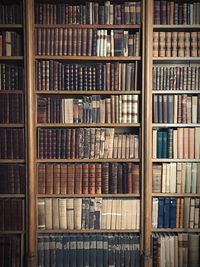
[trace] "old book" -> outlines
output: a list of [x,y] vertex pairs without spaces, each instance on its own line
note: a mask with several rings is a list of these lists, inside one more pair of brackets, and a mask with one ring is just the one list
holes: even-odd
[[60,228],[59,219],[59,199],[57,198],[53,198],[52,201],[52,228],[54,229],[58,229]]
[[153,32],[153,55],[154,57],[158,57],[159,53],[159,32]]
[[74,228],[75,230],[74,219],[75,217],[74,216],[75,212],[74,214],[74,200],[76,200],[72,198],[68,198],[67,200],[66,198],[66,211],[67,223],[66,221],[67,225],[67,229],[73,230]]
[[74,187],[74,193],[77,194],[81,194],[82,192],[82,174],[83,170],[82,172],[83,165],[81,164],[76,164],[75,167],[75,175],[74,184],[75,182]]
[[88,184],[88,193],[91,194],[95,194],[95,164],[91,164],[93,163],[89,164],[89,169]]
[[52,229],[53,227],[52,212],[53,211],[52,208],[52,199],[50,198],[46,198],[45,201],[45,223],[46,227],[44,228],[48,229]]
[[43,198],[39,199],[38,200],[38,229],[42,230],[46,229],[45,213],[45,199],[41,199]]
[[45,194],[46,189],[45,184],[46,180],[45,175],[46,174],[45,165],[43,164],[39,164],[38,167],[37,178],[38,176],[38,193],[41,194]]
[[68,171],[67,179],[68,177],[67,182],[67,193],[70,194],[74,194],[75,178],[75,165],[69,164],[68,167],[67,173]]
[[82,207],[82,199],[80,198],[75,198],[74,201],[74,228],[78,230],[81,229],[81,223],[82,213],[81,215]]

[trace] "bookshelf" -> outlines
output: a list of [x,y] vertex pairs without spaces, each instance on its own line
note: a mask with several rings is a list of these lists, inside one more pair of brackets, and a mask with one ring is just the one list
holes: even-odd
[[[20,0],[23,5],[23,22],[19,21],[9,23],[0,21],[0,32],[16,32],[22,36],[23,53],[16,55],[0,55],[0,64],[19,66],[24,68],[24,88],[8,88],[0,91],[0,114],[3,113],[4,103],[13,97],[18,98],[23,97],[23,121],[15,120],[19,114],[14,114],[12,119],[8,120],[0,115],[0,132],[13,130],[18,131],[24,130],[25,155],[21,157],[0,157],[0,166],[27,166],[24,181],[25,188],[20,192],[0,191],[0,201],[19,201],[23,203],[20,229],[0,229],[0,239],[7,247],[11,239],[20,256],[16,258],[16,266],[36,267],[39,261],[49,267],[49,254],[43,249],[51,243],[51,250],[61,256],[53,259],[61,267],[63,256],[61,251],[57,251],[56,246],[66,243],[69,247],[71,241],[88,248],[90,243],[96,246],[96,257],[103,266],[107,266],[108,252],[119,244],[126,247],[128,239],[135,246],[127,258],[135,261],[134,266],[155,267],[157,258],[159,242],[164,242],[168,245],[168,236],[172,249],[180,241],[188,244],[184,251],[185,259],[169,251],[172,259],[177,258],[181,267],[188,260],[187,255],[194,253],[199,241],[199,225],[183,224],[180,210],[185,208],[187,214],[191,203],[199,205],[200,194],[199,183],[196,190],[192,187],[186,191],[183,180],[178,190],[171,189],[178,174],[174,171],[181,167],[181,171],[200,182],[199,173],[200,160],[198,155],[183,157],[153,157],[155,130],[166,132],[172,131],[176,134],[200,128],[199,113],[199,101],[200,89],[197,85],[199,71],[200,55],[197,46],[197,54],[192,47],[183,48],[190,54],[168,56],[155,53],[154,33],[171,34],[192,34],[200,32],[200,22],[196,12],[196,22],[188,14],[188,20],[183,22],[179,17],[182,11],[187,9],[186,2],[178,7],[176,0],[176,19],[173,15],[163,16],[158,15],[170,11],[164,7],[155,15],[154,9],[156,4],[161,7],[160,2],[173,5],[174,1],[135,1],[141,4],[141,23],[137,22],[127,24],[123,21],[112,24],[106,24],[88,20],[91,14],[85,19],[82,12],[82,22],[76,23],[58,15],[56,21],[52,22],[52,13],[59,10],[61,16],[64,4],[72,5],[69,1]],[[180,218],[175,226],[173,221],[168,225],[155,226],[153,201],[157,200],[157,210],[160,200],[165,202],[167,198],[178,206]],[[185,96],[189,102],[186,111],[191,113],[191,118],[167,120],[160,119],[159,104],[163,107],[166,99],[176,101],[177,115],[180,107],[179,102]],[[108,218],[108,224],[114,221],[115,225],[93,226],[96,221],[80,222],[80,214],[84,212],[88,217],[88,210],[83,205],[89,206],[89,216],[95,213],[93,205],[99,206],[102,212],[101,223],[105,218],[105,214],[120,214],[125,217],[123,211],[129,208],[126,225],[120,224],[118,218]],[[124,142],[123,153],[115,151],[115,157],[106,154],[112,139],[107,139],[107,146],[100,156],[98,150],[104,141],[104,128],[118,142]],[[116,39],[115,33],[119,34],[121,39],[129,43],[138,34],[139,38],[138,45],[133,44],[140,52],[125,53],[121,46],[120,55],[112,51]],[[159,89],[161,82],[158,77],[169,77],[169,69],[187,72],[189,78],[184,80],[179,89],[176,79],[173,85],[166,80]],[[79,138],[91,140],[92,133],[94,143],[90,144],[90,153],[94,148],[93,155],[88,154],[87,145],[83,145]],[[99,51],[99,57],[90,35],[99,34]],[[83,253],[72,263],[69,258],[69,266],[82,266]],[[129,156],[132,152],[128,151],[132,136],[134,137],[136,155]],[[69,218],[73,217],[74,221],[63,220],[60,215],[64,210]],[[88,103],[91,113],[81,120]],[[96,110],[101,106],[105,116],[100,118]],[[73,38],[86,33],[85,38],[74,42]],[[88,183],[84,184],[84,190],[80,186],[80,180],[88,178]],[[193,1],[189,7],[199,11],[199,6]],[[161,185],[155,191],[155,174]],[[88,41],[81,52],[77,41],[83,46],[83,39]],[[125,1],[114,1],[110,4],[124,5]],[[86,3],[78,0],[73,5],[77,7]],[[176,20],[176,24],[165,21],[165,17]],[[187,263],[195,265],[198,257],[192,257],[193,262]],[[100,6],[110,3],[102,1],[97,1]],[[104,254],[98,252],[105,243]],[[59,210],[58,220],[53,219],[53,212],[57,215]],[[70,117],[63,115],[65,109],[70,113]],[[67,34],[67,45],[64,41],[63,33]],[[130,103],[119,108],[124,100]],[[156,109],[155,101],[156,97],[160,100]],[[192,108],[192,102],[197,102],[197,108]],[[129,113],[137,109],[138,116]],[[157,110],[158,121],[155,121],[155,110]],[[137,227],[133,222],[131,214],[137,222]],[[136,210],[140,212],[140,218],[136,216]],[[100,41],[108,40],[107,46]],[[121,259],[115,250],[116,259]],[[15,4],[19,2],[14,0],[9,2]],[[80,113],[77,117],[77,104]],[[118,183],[113,185],[114,177]],[[90,254],[89,258],[93,259],[94,254]],[[40,17],[35,17],[40,10]],[[96,178],[101,176],[101,183]],[[108,189],[103,183],[108,182]],[[98,137],[101,133],[103,141]],[[87,153],[81,154],[85,148]],[[155,77],[155,67],[158,75]],[[63,183],[64,174],[67,177]],[[184,47],[177,41],[178,46]],[[72,48],[65,48],[70,44]],[[56,113],[61,114],[55,118]],[[115,112],[111,113],[114,106]],[[108,210],[102,210],[106,206]],[[194,53],[192,57],[190,50]],[[50,38],[55,35],[55,39]]]
[[[0,231],[1,255],[1,265],[8,265],[23,266],[24,262],[24,253],[26,233],[25,221],[26,219],[25,209],[26,201],[26,173],[25,166],[26,162],[25,149],[25,105],[26,93],[25,80],[23,75],[25,63],[24,53],[23,55],[24,25],[22,19],[23,1],[15,1],[15,3],[8,3],[1,3],[0,34],[0,84],[1,114],[0,123],[1,138],[0,167],[1,178],[0,193],[1,224]],[[19,14],[14,13],[14,7]],[[15,42],[18,38],[18,44]],[[21,151],[19,151],[19,145]]]
[[[176,132],[182,131],[186,134],[182,135],[184,140],[183,157],[180,152],[181,145],[178,146],[178,155],[173,149],[173,156],[169,155],[163,158],[153,157],[153,148],[156,142],[152,141],[152,154],[149,154],[149,162],[152,175],[152,180],[149,184],[152,189],[148,200],[152,200],[152,212],[151,210],[152,227],[149,231],[152,236],[152,266],[162,264],[163,260],[170,261],[162,256],[159,260],[159,253],[165,253],[171,247],[179,252],[170,252],[170,260],[176,265],[192,264],[197,265],[199,261],[198,254],[193,247],[194,241],[199,239],[199,227],[198,223],[195,219],[196,207],[192,208],[192,203],[198,203],[199,199],[198,183],[199,171],[199,153],[194,157],[187,157],[187,152],[192,153],[193,146],[190,140],[195,138],[195,146],[198,146],[198,136],[189,138],[188,144],[186,132],[191,131],[192,127],[196,132],[200,125],[198,118],[193,117],[195,112],[194,101],[191,105],[191,114],[188,102],[191,99],[198,99],[199,95],[199,88],[193,71],[190,81],[190,73],[187,74],[188,80],[185,80],[186,70],[192,70],[199,67],[199,54],[194,52],[193,41],[191,37],[191,46],[189,50],[190,55],[184,53],[183,49],[187,50],[187,39],[184,43],[179,39],[182,33],[183,40],[187,36],[193,36],[195,31],[199,35],[199,21],[192,22],[192,19],[198,19],[190,16],[192,16],[188,8],[192,9],[198,3],[191,3],[171,1],[154,1],[151,7],[154,16],[150,18],[153,25],[151,32],[150,42],[153,44],[151,56],[151,63],[149,69],[150,74],[153,78],[150,85],[151,95],[149,101],[152,112],[151,127],[150,131],[152,132],[151,138],[154,139],[153,132],[157,129]],[[174,87],[173,84],[169,85],[167,80],[170,76],[173,79],[170,71],[173,69],[182,72],[180,77],[178,71],[174,81],[178,83]],[[174,107],[169,108],[168,112],[172,111],[174,117],[170,119],[171,114],[167,113],[168,118],[166,120],[165,104],[162,100],[170,101],[170,98],[173,102]],[[160,189],[156,188],[156,180],[159,175],[157,169],[161,170],[162,183]],[[184,257],[181,253],[180,241],[188,242]],[[161,41],[161,35],[165,35],[164,51],[161,42],[156,44],[156,31]],[[173,46],[175,42],[174,36],[177,31],[177,50]],[[186,9],[188,12],[187,22],[185,15],[181,19],[180,14],[183,14]],[[164,250],[157,247],[159,243],[166,246]],[[159,77],[157,76],[157,69],[163,80],[159,83]],[[194,261],[190,259],[191,251],[194,251]],[[162,203],[165,210],[162,218]],[[159,107],[163,107],[162,112],[157,106],[162,102]],[[178,107],[176,110],[176,99],[178,99]],[[185,104],[180,101],[185,98],[186,100]],[[155,208],[158,202],[158,214]],[[172,36],[171,43],[168,43],[170,37]],[[176,140],[180,142],[180,135]],[[172,144],[176,144],[175,138]],[[173,187],[173,181],[177,182]],[[158,116],[155,111],[160,112]],[[163,17],[164,12],[167,16]],[[154,33],[154,39],[151,38]],[[170,146],[170,140],[167,145]],[[174,177],[171,180],[170,175]],[[154,54],[158,51],[158,55]],[[195,176],[197,179],[195,183]]]

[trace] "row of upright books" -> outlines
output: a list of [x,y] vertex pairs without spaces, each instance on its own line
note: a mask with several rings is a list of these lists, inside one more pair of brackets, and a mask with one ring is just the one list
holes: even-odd
[[10,31],[1,31],[0,34],[0,56],[21,56],[22,54],[22,39],[20,34],[16,32]]
[[36,23],[41,24],[106,24],[110,25],[117,24],[140,24],[141,10],[141,2],[126,2],[122,4],[113,4],[109,1],[105,1],[105,3],[103,4],[96,2],[88,2],[84,5],[69,5],[64,3],[52,4],[41,3],[37,3],[35,9],[35,19]]
[[118,267],[122,266],[131,267],[133,266],[138,267],[140,266],[140,239],[139,235],[135,234],[115,234],[111,233],[107,234],[88,234],[38,234],[38,265],[41,266],[47,267],[51,265],[52,262],[54,266],[64,267],[65,266],[75,267],[94,266],[101,267],[114,266]]
[[96,90],[103,91],[109,91],[107,90],[115,91],[120,90],[124,91],[137,90],[137,63],[121,63],[117,62],[113,63],[107,62],[108,63],[78,64],[67,64],[62,62],[54,61],[42,61],[36,61],[36,84],[37,90],[65,90],[72,91],[70,90],[78,91],[76,90],[85,91],[92,91]]
[[153,89],[156,90],[200,90],[200,70],[199,66],[191,66],[193,65],[171,67],[162,65],[163,66],[155,66],[154,64],[153,71]]
[[20,129],[14,128],[10,129],[2,128],[0,130],[0,159],[24,159],[24,129]]
[[200,218],[199,214],[200,204],[200,199],[198,198],[191,198],[187,197],[187,198],[164,197],[161,197],[157,198],[153,198],[152,217],[152,227],[155,228],[183,228],[187,229],[190,228],[194,229],[198,229],[200,224]]
[[23,230],[23,214],[24,200],[18,199],[13,199],[15,198],[11,199],[1,199],[0,202],[0,210],[1,214],[0,229],[1,231],[12,230]]
[[78,29],[74,28],[52,28],[36,28],[36,54],[39,56],[51,55],[54,56],[139,56],[139,32],[129,33],[129,31],[123,30],[111,30],[111,31],[100,29],[99,30],[95,29],[79,28]]
[[114,128],[77,128],[79,129],[67,128],[69,129],[63,128],[50,129],[38,128],[38,158],[41,159],[113,159],[139,159],[139,134],[122,134],[116,133]]
[[0,66],[0,91],[15,90],[23,90],[24,88],[24,72],[23,67],[17,64],[13,64],[1,63]]
[[191,95],[184,94],[180,95],[154,95],[153,100],[154,111],[153,112],[153,119],[154,123],[200,123],[200,95]]
[[112,230],[123,229],[140,229],[140,199],[124,199],[116,198],[118,199],[111,198],[109,199],[95,198],[41,198],[38,201],[38,229],[42,230],[57,229],[79,230],[90,229],[108,229]]
[[179,234],[173,233],[154,233],[152,237],[153,249],[153,267],[162,266],[184,266],[195,267],[199,266],[200,262],[199,253],[199,244],[200,238],[199,234],[195,233],[177,233]]
[[0,123],[23,123],[24,121],[24,98],[22,94],[13,94],[15,95],[7,94],[1,94],[0,101]]
[[1,246],[0,257],[0,266],[12,266],[21,267],[21,261],[23,252],[21,250],[21,240],[19,235],[14,235],[0,235],[0,242]]
[[171,163],[153,164],[152,191],[155,193],[200,193],[200,163],[192,162],[194,163],[188,162],[180,163],[182,162],[175,163]]
[[196,57],[200,56],[200,32],[178,32],[174,31],[172,32],[154,32],[153,35],[153,56],[156,57]]
[[38,193],[41,194],[105,194],[111,194],[134,193],[139,194],[140,190],[140,186],[139,165],[132,163],[87,163],[78,163],[76,164],[39,164],[37,168],[38,182]]
[[174,25],[181,24],[185,24],[183,25],[190,24],[188,25],[196,24],[200,24],[200,3],[197,1],[181,1],[161,0],[155,0],[154,3],[154,24],[160,24],[165,25],[169,24],[171,25],[176,24]]
[[158,158],[191,159],[199,159],[200,157],[200,127],[195,127],[197,128],[180,128],[174,129],[170,128],[166,129],[153,129],[153,158]]
[[138,118],[138,109],[139,103],[138,95],[124,95],[107,97],[103,97],[99,95],[94,95],[92,96],[84,96],[81,98],[64,98],[42,97],[38,98],[37,105],[37,114],[39,123],[138,123],[139,119]]
[[9,4],[1,3],[0,10],[0,24],[18,24],[22,23],[22,6],[20,1],[19,3],[15,4]]
[[25,166],[21,164],[15,165],[17,164],[10,164],[5,165],[1,164],[0,167],[1,178],[0,183],[0,194],[23,194],[25,191]]

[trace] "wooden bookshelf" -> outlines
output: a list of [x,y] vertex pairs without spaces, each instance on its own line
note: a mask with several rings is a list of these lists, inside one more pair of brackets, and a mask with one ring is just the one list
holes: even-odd
[[69,197],[76,198],[82,198],[95,197],[116,198],[120,197],[133,198],[139,198],[140,196],[140,194],[129,194],[123,193],[125,194],[120,194],[116,193],[118,194],[38,194],[37,196],[40,198],[71,198]]
[[199,123],[195,124],[196,123],[154,123],[153,122],[152,127],[160,127],[164,128],[171,127],[199,127],[200,125]]
[[21,24],[0,24],[0,29],[22,29],[23,27],[23,25]]
[[25,58],[23,56],[0,56],[0,61],[21,61]]
[[156,29],[164,29],[173,30],[177,29],[184,30],[193,30],[198,29],[196,30],[200,29],[200,25],[196,24],[190,25],[181,24],[177,25],[155,25],[154,23],[153,28]]
[[36,125],[38,126],[36,127],[41,127],[39,128],[46,127],[140,127],[140,123],[134,123],[130,124],[126,123],[41,123]]
[[200,231],[199,227],[198,229],[194,229],[188,228],[187,229],[183,228],[162,228],[158,229],[152,229],[152,232],[173,232],[171,233],[175,232],[182,233],[182,232],[189,233],[196,233],[194,232],[199,233]]
[[27,196],[24,194],[0,194],[0,198],[24,198]]
[[76,163],[74,162],[78,163],[87,162],[87,163],[96,162],[110,162],[108,163],[113,162],[120,162],[118,163],[122,162],[126,163],[127,162],[132,162],[136,163],[140,161],[139,159],[37,159],[36,162],[39,163]]
[[140,95],[141,93],[141,91],[140,90],[130,91],[68,91],[65,90],[61,91],[36,91],[36,94],[39,95],[116,95],[133,94]]
[[0,128],[23,128],[25,124],[13,123],[8,124],[10,123],[6,124],[0,124]]
[[121,56],[119,57],[115,56],[111,57],[95,56],[35,56],[35,59],[38,60],[54,60],[67,61],[65,60],[74,61],[72,60],[77,61],[137,61],[141,60],[141,57]]
[[59,230],[38,230],[38,233],[45,233],[43,234],[52,233],[139,233],[139,230],[134,230],[126,229],[124,230],[120,229],[114,230],[110,229],[106,230],[107,229],[103,230],[105,229],[102,230],[98,229],[93,230],[95,229],[81,230],[66,230],[63,229]]
[[154,90],[153,89],[152,94],[178,94],[176,95],[181,94],[199,94],[200,91],[198,90],[175,90],[177,91],[173,90]]
[[90,25],[92,24],[35,24],[35,28],[78,28],[99,29],[139,29],[142,27],[139,25],[124,24],[116,25],[94,24]]
[[200,194],[194,193],[152,193],[152,197],[200,197]]

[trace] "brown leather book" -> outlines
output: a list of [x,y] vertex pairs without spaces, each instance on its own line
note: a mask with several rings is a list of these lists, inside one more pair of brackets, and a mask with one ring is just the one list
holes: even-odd
[[46,167],[46,179],[45,183],[46,181],[45,188],[46,189],[45,192],[47,194],[53,194],[53,178],[54,180],[53,173],[53,169],[54,165],[52,164],[47,164]]
[[126,184],[126,181],[127,177],[123,175],[123,169],[124,169],[126,165],[118,164],[117,169],[117,193],[125,193],[123,189],[123,182],[124,180]]
[[166,48],[166,33],[164,32],[160,32],[159,35],[159,50],[158,48],[159,52],[159,57],[164,57],[167,55],[165,54]]
[[60,194],[60,164],[55,164],[57,165],[53,165],[53,194]]
[[84,194],[88,194],[88,188],[89,172],[89,164],[83,164],[83,167],[82,172],[83,170],[82,179],[82,193]]
[[117,163],[112,163],[110,166],[110,170],[109,185],[109,193],[113,194],[117,194]]
[[71,138],[70,147],[71,145],[70,150],[70,157],[71,159],[75,159],[76,151],[76,129],[71,129]]
[[175,57],[177,57],[177,49],[178,37],[178,33],[176,32],[172,32],[172,55],[170,56]]
[[[66,154],[66,159],[70,159],[71,157],[70,158],[71,154],[71,129],[67,129],[66,132],[66,150],[65,148]],[[65,145],[64,143],[63,145]]]
[[67,187],[67,194],[74,194],[74,190],[75,178],[75,166],[73,164],[69,164],[68,167],[68,172]]
[[153,32],[153,57],[158,57],[159,53],[158,51],[159,37],[159,33],[157,32]]
[[91,163],[93,164],[89,164],[89,175],[88,179],[89,177],[88,186],[88,193],[91,194],[95,194],[95,164]]
[[198,53],[197,54],[198,49],[197,51],[198,45],[197,41],[198,37],[197,32],[192,32],[190,33],[191,41],[191,56],[193,57],[197,57]]
[[132,185],[132,193],[134,193],[139,194],[140,192],[140,169],[139,165],[135,164],[132,164],[132,180],[133,178]]
[[45,168],[45,164],[39,164],[38,167],[37,175],[38,179],[38,194],[45,194],[46,189],[45,186],[45,179],[46,181],[45,176],[46,171]]
[[184,38],[184,32],[178,32],[178,56],[180,57],[184,57],[185,54],[184,51],[185,53],[184,48],[184,40],[185,36]]
[[82,29],[82,51],[81,55],[83,56],[87,56],[87,29],[83,28],[85,29]]
[[73,193],[78,194],[82,194],[82,177],[83,169],[82,171],[83,165],[81,164],[76,164],[75,167],[75,186],[74,188],[75,192]]
[[128,169],[127,176],[127,193],[131,194],[133,189],[133,184],[132,169],[132,163],[127,163],[127,171]]
[[72,30],[70,27],[68,30],[68,49],[67,54],[68,56],[72,56]]
[[72,29],[72,56],[76,56],[77,54],[77,50],[78,44],[77,46],[78,36],[77,35],[78,33],[76,28]]
[[102,166],[102,193],[104,194],[108,194],[109,192],[109,163],[103,163]]
[[102,164],[98,164],[98,162],[95,166],[95,193],[97,194],[101,194],[102,192]]
[[68,169],[66,164],[61,164],[60,167],[60,194],[66,194],[67,192],[67,180],[68,176],[67,169]]

